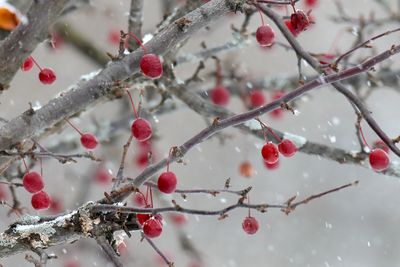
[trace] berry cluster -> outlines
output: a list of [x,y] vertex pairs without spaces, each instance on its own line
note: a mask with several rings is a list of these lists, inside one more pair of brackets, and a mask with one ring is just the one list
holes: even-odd
[[42,177],[42,175],[34,171],[30,172],[24,160],[23,161],[27,171],[23,177],[22,182],[23,180],[23,186],[26,191],[33,194],[31,200],[31,204],[33,208],[37,210],[49,208],[50,204],[50,198],[48,194],[44,191],[43,192],[44,187],[44,183]]
[[[279,153],[286,157],[291,157],[297,152],[297,148],[296,146],[291,140],[287,139],[282,139],[272,131],[272,129],[267,126],[259,120],[260,123],[263,130],[266,141],[266,143],[262,148],[261,153],[264,160],[267,164],[271,165],[276,164],[279,160]],[[267,131],[271,133],[279,142],[278,146],[271,142],[267,140]]]
[[28,71],[32,69],[33,65],[36,65],[39,69],[39,76],[38,74],[39,79],[43,84],[48,85],[52,84],[56,79],[56,75],[54,71],[52,69],[48,68],[41,68],[40,66],[32,56],[29,56],[23,63],[21,66],[22,71]]
[[[137,221],[142,227],[144,234],[149,238],[154,238],[160,236],[162,232],[163,227],[162,216],[158,214],[155,215],[147,213],[143,214],[138,213],[136,216]],[[143,196],[140,199],[140,204],[142,204],[143,199],[146,208],[152,208],[153,206],[152,191],[151,187],[147,187],[146,196],[145,196],[139,191],[135,193],[135,197],[139,194]],[[150,197],[150,201],[148,201],[149,199]]]

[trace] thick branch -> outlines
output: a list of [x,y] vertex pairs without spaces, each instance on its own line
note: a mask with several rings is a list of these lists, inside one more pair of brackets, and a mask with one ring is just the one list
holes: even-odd
[[48,28],[54,23],[61,13],[69,0],[46,0],[42,1],[34,1],[30,9],[27,14],[28,20],[27,24],[20,23],[20,25],[1,43],[0,50],[0,92],[5,89],[6,89],[23,62],[34,50],[38,44],[46,39],[48,35]]
[[[129,17],[128,26],[128,30],[129,32],[134,34],[139,38],[141,38],[142,34],[143,14],[143,7],[144,1],[142,0],[131,0],[130,12]],[[139,46],[135,40],[131,38],[129,38],[128,43],[128,49],[131,51],[139,47]]]

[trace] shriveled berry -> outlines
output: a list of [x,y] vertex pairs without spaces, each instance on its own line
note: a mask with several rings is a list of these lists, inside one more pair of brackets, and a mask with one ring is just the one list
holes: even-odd
[[160,57],[154,54],[146,54],[141,58],[140,63],[140,67],[143,74],[147,77],[153,79],[157,79],[161,77],[163,73],[163,69]]
[[146,120],[142,118],[138,118],[132,123],[131,130],[132,134],[138,141],[142,142],[147,140],[151,138],[152,134],[152,129],[150,123]]
[[378,140],[373,143],[373,148],[379,148],[383,150],[387,153],[389,153],[389,148],[386,143],[381,140]]
[[266,162],[270,164],[272,164],[276,163],[279,159],[279,154],[278,149],[276,145],[270,142],[263,146],[261,153],[264,160]]
[[230,97],[230,92],[224,86],[218,85],[220,86],[216,86],[211,92],[211,99],[214,104],[223,106],[227,104],[228,104]]
[[44,185],[43,180],[40,174],[36,172],[27,172],[23,177],[23,185],[26,190],[31,193],[35,193],[38,192],[44,188]]
[[253,217],[249,216],[247,217],[246,217],[242,223],[242,227],[245,232],[250,235],[254,234],[258,231],[259,227],[258,221]]
[[294,31],[299,33],[307,29],[307,28],[310,24],[310,21],[308,16],[305,12],[301,10],[297,10],[296,12],[291,15],[291,17],[290,21]]
[[93,149],[97,147],[98,142],[96,138],[93,134],[87,133],[84,134],[83,133],[80,139],[81,143],[85,148],[89,149]]
[[39,80],[44,84],[49,84],[49,85],[53,83],[56,79],[56,77],[55,73],[52,69],[48,68],[43,68],[39,73]]
[[377,172],[386,170],[388,168],[390,161],[390,160],[386,152],[382,149],[376,148],[378,149],[373,149],[369,155],[369,161],[371,166],[373,170],[377,171]]
[[292,141],[288,139],[284,139],[280,144],[279,142],[278,148],[279,152],[284,156],[286,157],[290,157],[294,155],[297,151],[297,147],[296,146]]
[[158,179],[158,183],[157,183],[159,191],[163,192],[164,193],[169,194],[175,191],[177,183],[177,179],[176,175],[173,172],[167,171],[161,174]]
[[243,177],[250,178],[253,174],[253,169],[252,165],[249,161],[245,161],[241,163],[239,167],[239,172]]
[[271,26],[267,25],[265,25],[257,28],[256,35],[257,43],[258,41],[259,45],[263,47],[270,46],[274,43],[275,39],[275,34]]
[[259,90],[253,90],[250,94],[250,102],[252,107],[254,108],[259,107],[265,104],[266,102],[263,92]]
[[21,70],[23,71],[27,71],[31,70],[34,64],[32,56],[29,56],[29,57],[25,59],[25,60],[21,66]]
[[34,194],[31,199],[31,204],[33,208],[37,210],[50,208],[49,207],[50,205],[50,199],[49,195],[45,192],[44,191],[40,191],[40,192]]
[[162,232],[162,225],[160,221],[153,217],[153,218],[148,219],[143,225],[143,231],[145,235],[149,238],[154,238],[160,236]]

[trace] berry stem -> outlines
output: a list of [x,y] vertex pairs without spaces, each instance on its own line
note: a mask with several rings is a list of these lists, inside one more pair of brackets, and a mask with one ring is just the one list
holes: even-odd
[[221,85],[222,81],[221,74],[221,66],[220,61],[219,59],[215,59],[216,61],[216,84],[217,86]]
[[262,26],[265,26],[263,15],[259,7],[257,6],[256,6],[261,18]]
[[141,40],[135,35],[132,33],[128,32],[127,34],[128,36],[127,40],[130,38],[128,37],[133,37],[136,41],[142,48],[144,50],[144,54],[147,54],[148,53],[147,49],[143,44]]
[[250,196],[248,195],[247,197],[249,206],[248,213],[248,217],[251,217],[250,201]]
[[41,72],[42,70],[42,68],[40,66],[33,57],[32,55],[31,58],[34,64],[38,67]]
[[136,118],[137,119],[139,118],[138,113],[135,107],[132,95],[131,94],[127,88],[126,91],[130,99],[130,100],[133,110],[134,115]]
[[25,159],[22,157],[22,160],[25,167],[27,173],[29,173],[29,170],[26,163]]
[[167,160],[167,172],[169,172],[169,167],[171,159],[171,157],[174,147],[171,147],[169,151],[168,157]]
[[66,122],[74,129],[82,136],[83,134],[77,127],[72,124],[69,120],[65,118]]
[[262,128],[268,130],[268,132],[270,132],[274,137],[277,141],[282,142],[282,139],[269,127],[265,124],[259,119],[257,119],[261,125]]
[[296,13],[295,5],[295,1],[293,0],[291,0],[291,5],[293,9],[294,13]]
[[42,158],[39,158],[40,164],[40,173],[43,178],[43,169]]
[[151,208],[153,208],[153,201],[152,192],[152,188],[150,187],[149,186],[150,190],[149,188],[150,196]]
[[372,149],[367,142],[362,129],[361,122],[361,120],[358,125],[359,125],[359,128],[360,134],[364,143],[369,149],[371,152],[372,150]]

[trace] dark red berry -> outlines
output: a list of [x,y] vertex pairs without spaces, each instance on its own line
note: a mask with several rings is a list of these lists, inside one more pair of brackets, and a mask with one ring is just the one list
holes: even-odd
[[274,170],[278,168],[280,164],[280,162],[278,161],[275,163],[271,164],[267,162],[264,161],[264,163],[265,167],[269,170]]
[[35,193],[38,192],[44,188],[44,185],[43,180],[40,174],[36,172],[27,172],[23,177],[23,185],[26,190],[31,193]]
[[159,191],[160,191],[167,194],[174,192],[177,184],[177,178],[175,174],[173,172],[167,171],[168,172],[164,172],[159,176],[158,181],[158,187]]
[[152,129],[150,123],[146,120],[141,118],[137,118],[132,124],[131,129],[132,134],[138,141],[142,142],[147,140],[151,138],[152,134]]
[[265,104],[266,102],[263,92],[259,90],[253,90],[250,94],[250,102],[252,107],[255,108],[259,107]]
[[145,235],[149,238],[154,238],[160,236],[162,232],[162,225],[160,221],[153,217],[153,218],[148,219],[143,225],[143,231]]
[[50,198],[46,192],[43,191],[39,191],[41,192],[36,193],[32,196],[31,203],[32,207],[37,210],[50,208],[49,207],[50,205]]
[[218,85],[220,86],[216,86],[211,92],[211,99],[214,104],[223,106],[227,104],[228,104],[230,97],[230,92],[224,86]]
[[279,152],[284,156],[286,157],[290,157],[294,155],[297,151],[297,147],[291,140],[285,139],[280,143],[279,142],[278,148]]
[[299,33],[299,32],[295,30],[292,24],[291,20],[285,20],[284,22],[286,26],[290,31],[294,37],[297,37]]
[[258,41],[259,45],[263,47],[270,46],[274,43],[275,39],[275,34],[271,26],[267,25],[265,25],[257,28],[256,35],[257,43]]
[[21,66],[22,71],[27,71],[31,70],[34,64],[33,60],[31,56],[29,56],[29,57],[25,59],[25,60]]
[[305,12],[301,10],[297,10],[296,12],[291,15],[291,25],[293,26],[293,30],[298,33],[299,33],[307,29],[308,26],[309,28],[310,22],[308,15]]
[[377,172],[386,170],[388,168],[390,161],[390,160],[386,152],[382,149],[376,148],[378,149],[373,149],[369,155],[369,161],[371,166],[373,170],[377,171]]
[[160,57],[154,54],[146,54],[141,58],[140,63],[140,67],[143,74],[147,77],[153,79],[157,79],[161,77],[163,73],[163,69]]
[[389,148],[386,143],[385,144],[382,140],[378,140],[373,143],[373,148],[379,148],[383,150],[387,153],[389,153]]
[[52,70],[48,68],[43,68],[39,73],[39,80],[44,84],[51,84],[56,80],[56,76],[53,70]]
[[151,218],[151,214],[136,214],[136,217],[139,224],[142,225],[148,220]]
[[80,139],[81,143],[85,148],[89,149],[93,149],[97,147],[98,142],[96,138],[93,134],[87,133],[83,134],[82,134]]
[[261,153],[264,160],[266,162],[270,164],[272,164],[276,163],[279,159],[279,154],[278,149],[276,145],[270,142],[269,142],[263,146]]
[[247,217],[246,217],[242,223],[242,227],[245,232],[250,235],[254,234],[258,231],[259,227],[258,221],[253,217],[249,216]]

